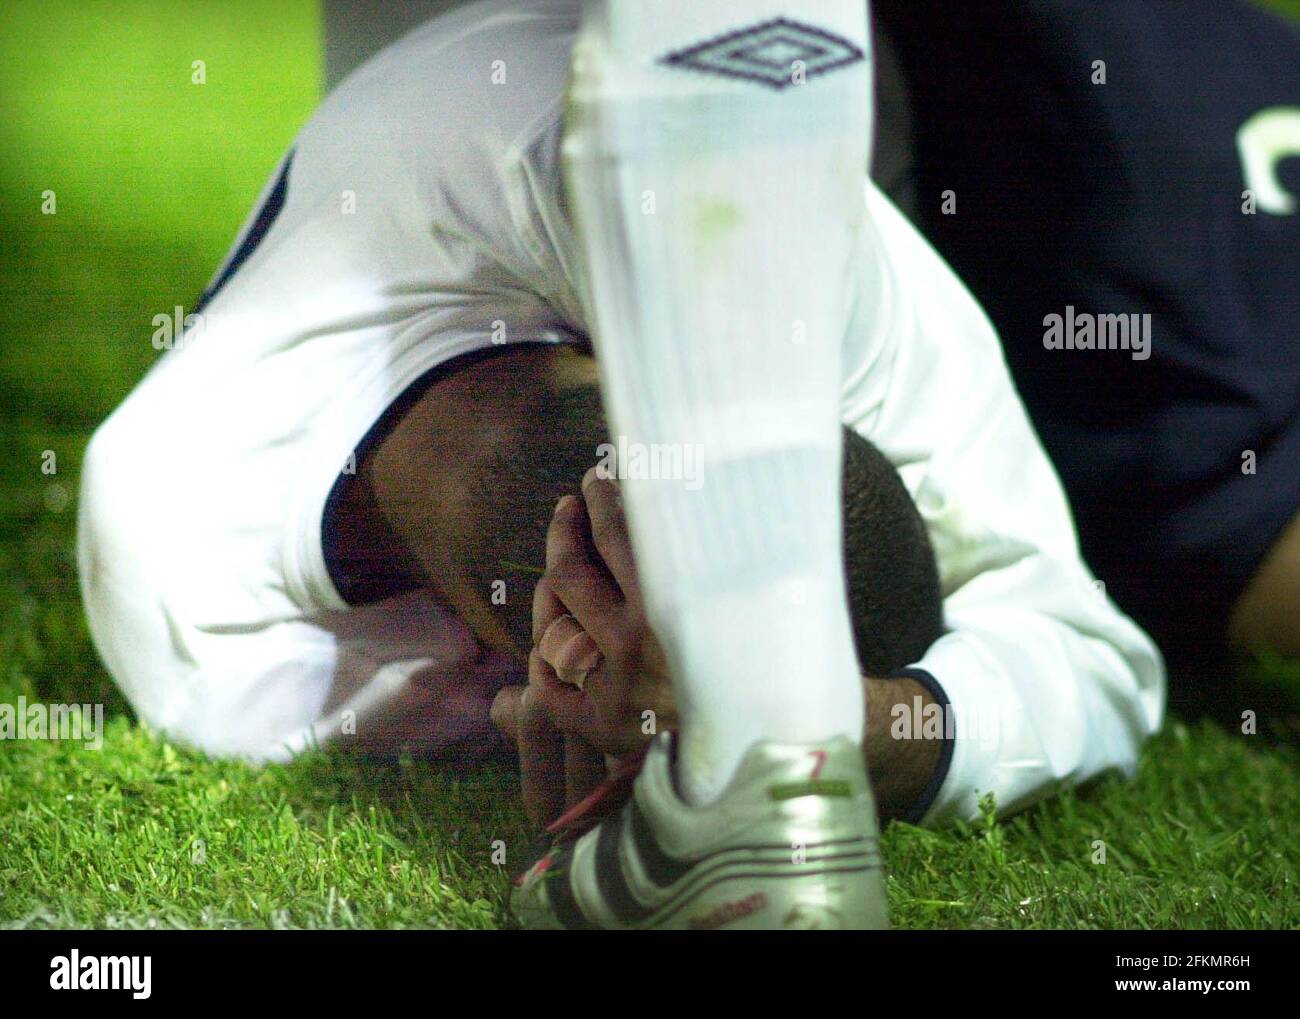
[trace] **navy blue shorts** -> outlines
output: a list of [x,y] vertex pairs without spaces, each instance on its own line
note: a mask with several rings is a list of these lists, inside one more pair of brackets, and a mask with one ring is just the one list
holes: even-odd
[[[1227,613],[1300,503],[1300,217],[1278,195],[1300,198],[1300,131],[1266,153],[1249,128],[1263,114],[1300,115],[1300,31],[1286,21],[1232,0],[1143,3],[1126,0],[1009,0],[996,4],[917,4],[910,0],[875,0],[876,15],[897,48],[910,92],[919,224],[983,303],[1000,331],[1017,384],[1072,499],[1086,557],[1110,593],[1161,642],[1175,671],[1219,663]],[[1149,359],[1122,349],[1048,349],[1049,316],[1092,315],[1130,315],[1151,334]]]

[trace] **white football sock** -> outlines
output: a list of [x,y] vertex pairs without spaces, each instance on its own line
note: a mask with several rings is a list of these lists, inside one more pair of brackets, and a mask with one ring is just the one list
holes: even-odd
[[[870,66],[864,0],[827,0],[796,6],[746,0],[588,0],[574,56],[564,142],[565,174],[587,273],[587,293],[611,430],[642,462],[626,458],[623,491],[650,619],[670,658],[681,716],[679,771],[687,798],[702,804],[720,794],[744,751],[757,739],[810,743],[842,733],[861,740],[864,707],[846,600],[841,554],[840,467],[841,342],[853,295],[851,264],[860,239],[870,126]],[[676,457],[688,468],[697,450],[704,455],[703,473],[673,480],[640,477]]]

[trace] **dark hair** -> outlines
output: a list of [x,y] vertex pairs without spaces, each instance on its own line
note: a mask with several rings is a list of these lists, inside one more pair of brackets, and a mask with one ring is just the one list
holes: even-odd
[[[934,556],[923,522],[895,469],[871,442],[845,428],[842,495],[846,573],[856,648],[863,673],[883,677],[918,660],[944,629],[939,582]],[[544,564],[546,528],[558,498],[576,491],[582,475],[597,459],[597,449],[607,434],[599,393],[595,386],[585,386],[550,394],[533,407],[527,427],[494,444],[474,504],[497,518],[478,521],[474,548],[466,549],[473,574],[489,585],[495,579],[506,580],[506,603],[497,607],[505,626],[521,649],[531,646],[531,593]]]
[[859,662],[866,675],[885,676],[916,662],[943,632],[942,596],[936,563],[925,525],[895,468],[873,444],[850,429],[845,429],[842,483],[842,503],[844,518],[844,557],[851,617]]

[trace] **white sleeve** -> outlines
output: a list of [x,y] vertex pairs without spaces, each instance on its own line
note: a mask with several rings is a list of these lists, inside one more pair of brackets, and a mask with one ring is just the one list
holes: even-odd
[[1023,807],[1063,782],[1076,784],[1108,769],[1133,770],[1140,745],[1160,725],[1165,703],[1164,665],[1152,641],[1107,598],[1081,560],[1066,498],[1011,383],[996,334],[980,308],[946,264],[873,185],[868,184],[868,255],[847,344],[844,422],[871,441],[894,463],[926,523],[938,561],[947,631],[915,666],[935,679],[950,703],[954,735],[945,775],[926,793],[932,798],[920,816],[925,823],[977,816],[980,796],[994,792],[1000,814]]

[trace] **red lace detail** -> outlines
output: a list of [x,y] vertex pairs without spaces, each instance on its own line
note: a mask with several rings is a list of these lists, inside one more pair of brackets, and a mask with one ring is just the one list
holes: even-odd
[[604,781],[599,784],[590,794],[547,826],[546,832],[572,839],[596,827],[604,818],[623,806],[630,798],[634,781],[642,769],[650,745],[648,742],[644,747],[622,758]]

